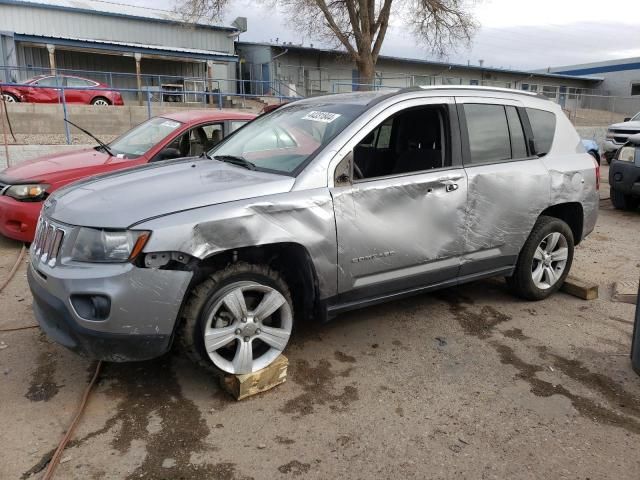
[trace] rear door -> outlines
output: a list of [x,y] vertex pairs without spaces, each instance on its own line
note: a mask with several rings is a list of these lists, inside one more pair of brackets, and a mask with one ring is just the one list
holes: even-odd
[[[73,103],[90,104],[94,91],[88,89],[88,88],[97,86],[97,83],[84,79],[76,77],[65,77],[66,85],[68,87],[65,91],[66,99],[67,103]],[[100,93],[94,92],[98,95]]]
[[531,150],[525,131],[530,131],[526,113],[520,102],[501,99],[461,97],[456,98],[461,128],[464,166],[468,181],[468,200],[464,254],[460,274],[461,278],[492,272],[499,274],[509,269],[515,264],[518,254],[541,212],[548,206],[550,197],[550,180],[548,171],[543,163]]
[[[337,156],[342,159],[336,170],[335,186],[331,190],[334,201],[338,249],[338,287],[345,303],[419,290],[425,286],[455,281],[464,249],[466,178],[460,162],[458,129],[455,106],[453,98],[427,98],[400,102],[377,116],[348,143]],[[352,181],[339,172],[345,163],[354,165]]]

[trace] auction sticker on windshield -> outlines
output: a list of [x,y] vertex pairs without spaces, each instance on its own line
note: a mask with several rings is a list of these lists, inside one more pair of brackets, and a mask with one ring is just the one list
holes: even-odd
[[166,120],[160,125],[170,128],[177,128],[180,124],[181,123],[170,120]]
[[302,119],[305,120],[310,120],[325,123],[330,123],[332,122],[341,116],[340,114],[328,112],[316,111],[311,111],[305,115]]

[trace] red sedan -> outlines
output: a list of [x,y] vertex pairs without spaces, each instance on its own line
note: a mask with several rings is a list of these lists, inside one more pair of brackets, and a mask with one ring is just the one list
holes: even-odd
[[155,161],[200,155],[210,149],[232,132],[254,118],[253,114],[219,111],[191,110],[152,118],[129,131],[107,145],[103,144],[94,148],[69,153],[45,156],[0,171],[0,234],[19,241],[32,242],[36,224],[43,202],[51,192],[74,181],[98,174],[127,168]]
[[11,103],[16,102],[39,103],[61,103],[61,90],[54,87],[65,87],[65,102],[70,103],[90,104],[98,106],[117,105],[124,105],[120,92],[109,90],[91,90],[95,89],[111,89],[109,85],[80,77],[63,75],[53,76],[40,75],[30,79],[21,84],[2,87],[3,96],[5,101]]

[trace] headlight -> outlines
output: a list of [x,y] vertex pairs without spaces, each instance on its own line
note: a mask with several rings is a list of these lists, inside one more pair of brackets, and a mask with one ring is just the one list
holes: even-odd
[[72,260],[83,262],[105,263],[106,262],[125,262],[133,260],[142,250],[150,236],[150,231],[137,231],[131,230],[121,231],[117,231],[88,228],[82,227],[78,233],[71,254]]
[[5,195],[9,196],[18,200],[25,201],[38,201],[44,199],[46,190],[51,185],[43,184],[25,184],[23,185],[15,185],[11,186],[5,191]]
[[618,155],[617,160],[628,162],[634,162],[636,149],[635,147],[627,146],[621,148]]

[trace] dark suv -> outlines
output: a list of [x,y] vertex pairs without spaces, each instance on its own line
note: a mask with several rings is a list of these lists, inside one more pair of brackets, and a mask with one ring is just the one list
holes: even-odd
[[618,209],[629,210],[636,209],[640,204],[640,133],[629,137],[627,142],[617,152],[611,162],[609,173],[610,195],[613,206]]

